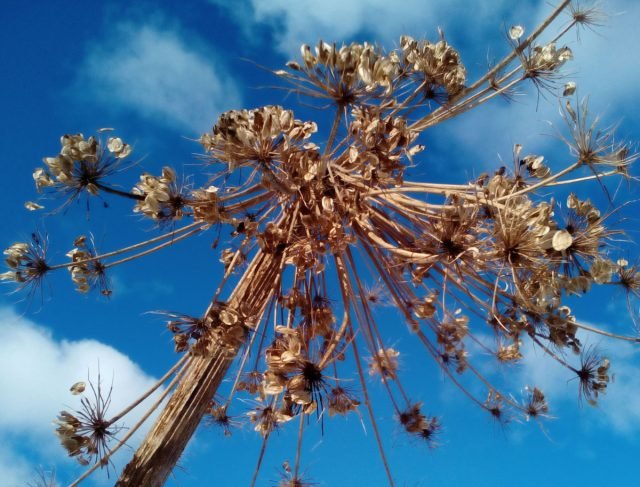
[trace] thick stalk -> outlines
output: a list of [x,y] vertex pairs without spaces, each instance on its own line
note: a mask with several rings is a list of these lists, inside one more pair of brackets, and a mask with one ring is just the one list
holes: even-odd
[[[158,487],[163,485],[173,469],[209,406],[219,385],[226,374],[236,355],[219,348],[208,356],[194,356],[190,362],[187,370],[164,410],[130,462],[125,468],[116,484],[117,487]],[[272,294],[280,269],[280,258],[273,255],[266,255],[259,252],[252,262],[227,302],[230,307],[237,308],[242,302],[253,316],[261,316]],[[212,304],[207,312],[208,317],[214,308]]]

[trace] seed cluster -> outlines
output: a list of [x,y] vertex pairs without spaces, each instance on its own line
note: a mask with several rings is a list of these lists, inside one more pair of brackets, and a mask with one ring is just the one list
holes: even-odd
[[[107,419],[106,415],[110,402],[110,392],[105,396],[102,391],[99,378],[98,383],[95,387],[91,384],[92,397],[83,395],[81,399],[81,409],[72,413],[68,411],[61,411],[54,423],[56,427],[55,431],[61,444],[70,457],[74,458],[82,465],[88,465],[93,461],[105,466],[108,464],[109,443],[120,429]],[[85,382],[78,382],[71,387],[72,394],[81,396],[85,391]]]
[[122,159],[126,158],[132,151],[131,146],[125,143],[119,138],[112,137],[108,139],[106,152],[96,137],[92,136],[87,139],[82,134],[66,135],[61,137],[61,149],[58,155],[44,158],[45,168],[37,168],[32,174],[39,192],[46,188],[58,189],[67,193],[73,198],[86,190],[91,195],[97,195],[100,190],[100,181],[116,171]]

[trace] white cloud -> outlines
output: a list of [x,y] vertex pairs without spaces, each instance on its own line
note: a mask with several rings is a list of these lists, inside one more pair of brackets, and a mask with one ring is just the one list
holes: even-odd
[[[80,409],[80,397],[71,395],[68,388],[75,382],[87,379],[87,373],[93,382],[97,383],[98,367],[101,375],[103,392],[113,386],[109,412],[114,415],[155,383],[154,379],[146,374],[126,356],[109,346],[94,340],[67,341],[54,338],[48,330],[37,325],[7,308],[0,308],[0,333],[3,339],[0,343],[0,370],[4,371],[0,378],[0,478],[18,478],[23,483],[33,478],[37,462],[52,463],[68,463],[65,453],[54,434],[52,422],[61,409]],[[125,424],[132,425],[143,413],[146,407],[144,403],[125,418]],[[23,456],[26,448],[35,452],[27,458]]]
[[162,26],[156,22],[142,24],[120,23],[111,30],[110,37],[93,45],[81,67],[76,85],[80,93],[87,93],[93,98],[106,106],[135,113],[152,122],[187,130],[189,137],[208,130],[220,112],[235,108],[239,105],[240,95],[216,54],[192,39],[183,37],[177,29]]
[[[485,377],[490,378],[492,382],[506,386],[504,390],[523,391],[525,386],[536,387],[542,390],[548,400],[551,410],[550,415],[560,419],[570,414],[575,416],[577,404],[582,404],[580,416],[590,428],[595,424],[613,431],[623,436],[630,436],[640,432],[640,377],[637,372],[640,367],[640,350],[636,344],[619,340],[600,339],[597,335],[584,333],[579,337],[583,344],[583,350],[587,350],[591,345],[602,357],[608,358],[611,364],[610,374],[611,380],[604,394],[600,395],[596,407],[589,406],[587,401],[579,398],[579,383],[576,375],[548,355],[530,340],[525,338],[521,350],[523,357],[518,363],[509,366],[499,365],[493,356],[487,354],[484,347],[494,348],[495,342],[491,336],[481,333],[474,333],[474,340],[468,340],[466,344],[475,366]],[[564,357],[571,366],[579,367],[580,358],[568,351]],[[582,322],[596,329],[597,325]]]
[[[601,26],[580,30],[580,42],[573,33],[565,37],[562,42],[570,46],[576,57],[564,66],[562,71],[566,78],[577,81],[579,97],[589,96],[590,117],[601,116],[598,128],[605,129],[618,122],[623,122],[617,132],[623,132],[628,138],[630,129],[640,123],[640,115],[631,107],[638,94],[637,80],[640,76],[640,64],[628,60],[628,53],[640,51],[640,32],[637,28],[635,20],[640,17],[640,3],[632,1],[618,1],[606,0],[600,3],[600,7],[605,14]],[[508,167],[511,163],[511,147],[516,143],[523,144],[525,151],[546,154],[552,169],[564,167],[571,157],[558,136],[567,133],[567,128],[559,113],[560,104],[553,97],[537,98],[529,82],[517,88],[525,93],[510,104],[493,102],[465,114],[445,128],[446,135],[468,151],[477,151],[485,159],[469,161],[479,172],[488,168],[495,168],[499,160],[491,157],[499,152]],[[548,11],[548,5],[542,5],[535,14],[537,18],[531,25],[539,23]],[[560,148],[558,152],[552,153],[554,148]]]
[[640,432],[640,377],[637,372],[640,364],[640,351],[637,346],[617,343],[611,351],[612,369],[614,376],[614,382],[608,389],[607,395],[602,402],[602,411],[606,418],[607,422],[611,424],[616,431],[628,435]]
[[585,31],[581,36],[581,43],[576,48],[576,78],[582,94],[589,94],[596,112],[604,111],[611,116],[616,116],[622,109],[626,118],[633,118],[636,123],[640,118],[634,109],[638,93],[638,80],[640,76],[640,65],[636,60],[635,54],[640,50],[640,31],[636,22],[640,16],[640,3],[634,0],[609,0],[602,6],[609,15],[604,21],[604,25],[595,29],[595,32]]
[[[590,117],[601,116],[599,128],[604,129],[622,121],[620,130],[629,135],[629,129],[640,122],[640,115],[631,107],[638,94],[637,80],[640,76],[640,64],[628,60],[628,53],[640,51],[640,33],[636,25],[636,19],[640,17],[640,3],[631,1],[610,1],[601,2],[601,9],[610,15],[604,18],[602,26],[597,26],[592,30],[582,29],[579,43],[574,35],[567,36],[563,41],[572,48],[575,58],[563,68],[566,78],[577,81],[579,97],[589,96]],[[510,153],[504,154],[515,143],[522,143],[527,148],[544,153],[554,147],[563,147],[556,135],[567,132],[559,113],[559,103],[551,97],[537,101],[534,91],[529,88],[527,95],[519,97],[515,102],[508,105],[491,103],[479,110],[474,110],[464,115],[452,128],[452,135],[462,134],[462,141],[466,147],[489,147],[502,151],[506,163],[510,163]],[[564,166],[569,157],[568,151],[560,152],[566,159],[550,163]],[[532,24],[539,22],[549,7],[538,10],[538,20]]]
[[[446,2],[431,0],[406,0],[400,3],[383,0],[356,0],[346,2],[342,0],[306,0],[295,2],[288,0],[250,0],[251,8],[237,9],[222,0],[211,0],[216,4],[227,7],[233,12],[240,12],[238,20],[244,22],[248,21],[271,26],[280,52],[289,55],[297,53],[301,43],[314,44],[320,39],[338,42],[362,33],[375,36],[368,40],[388,42],[396,40],[400,35],[407,34],[422,37],[434,37],[438,26],[458,32],[467,39],[478,38],[480,33],[495,33],[495,37],[502,35],[502,21],[511,18],[527,19],[531,14],[531,6],[519,4],[518,13],[513,13],[513,3],[509,0],[486,0],[475,2],[470,9],[468,0],[453,0]],[[250,20],[246,18],[247,11],[251,16]]]
[[0,445],[0,476],[4,485],[11,487],[15,487],[25,485],[25,482],[33,479],[35,471],[32,465],[29,465],[26,460],[18,455],[5,445]]
[[[640,378],[637,373],[640,362],[640,350],[633,344],[614,340],[604,343],[597,343],[598,350],[611,361],[611,373],[614,379],[607,389],[606,393],[599,398],[597,412],[592,417],[604,427],[609,427],[619,434],[630,435],[640,432]],[[539,348],[527,345],[523,350],[522,366],[516,380],[521,384],[527,384],[541,388],[550,400],[552,408],[562,402],[568,401],[574,404],[578,399],[578,383],[575,375],[549,357]],[[578,357],[569,357],[576,366],[578,361]],[[585,402],[584,408],[591,408]]]

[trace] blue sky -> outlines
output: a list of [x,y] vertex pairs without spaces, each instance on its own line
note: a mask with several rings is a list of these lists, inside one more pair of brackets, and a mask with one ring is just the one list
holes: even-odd
[[[288,1],[276,0],[151,2],[89,1],[81,3],[7,0],[0,40],[3,74],[0,78],[1,130],[0,198],[5,209],[0,242],[3,248],[26,239],[35,228],[49,235],[51,256],[61,262],[77,234],[92,232],[100,248],[107,251],[155,235],[153,226],[132,213],[129,203],[91,201],[91,218],[81,203],[48,219],[24,209],[23,203],[37,198],[31,174],[43,158],[58,153],[60,135],[112,127],[133,147],[140,167],[117,177],[123,187],[133,187],[141,170],[156,172],[167,163],[187,174],[203,170],[194,156],[202,150],[193,140],[209,128],[223,110],[277,103],[296,108],[300,100],[272,88],[275,79],[259,65],[277,69],[298,54],[300,42],[369,40],[394,48],[400,34],[436,38],[438,25],[444,28],[448,41],[460,51],[471,77],[482,72],[488,58],[506,52],[505,26],[521,23],[531,30],[550,8],[545,2],[502,0],[405,1],[371,0]],[[5,286],[0,301],[0,484],[14,487],[33,480],[36,467],[55,468],[60,485],[67,484],[83,471],[58,445],[51,422],[59,410],[78,405],[67,387],[100,369],[104,383],[113,382],[113,411],[118,409],[164,373],[177,360],[168,331],[151,310],[165,309],[198,315],[204,311],[222,271],[218,253],[211,250],[212,235],[203,235],[114,271],[112,299],[76,294],[67,275],[51,275],[42,293],[28,302]],[[553,419],[543,425],[521,423],[499,426],[461,395],[404,335],[393,341],[406,352],[402,362],[416,390],[445,425],[439,448],[432,451],[402,436],[386,404],[376,410],[398,486],[461,485],[625,485],[640,451],[640,388],[638,347],[594,339],[609,355],[617,379],[596,409],[578,403],[576,382],[535,351],[519,366],[491,372],[517,392],[526,384],[541,386],[550,397]],[[566,150],[553,134],[561,123],[556,102],[537,98],[531,91],[511,104],[496,102],[430,132],[416,175],[459,183],[509,160],[513,143],[522,143],[529,152],[541,152],[551,161],[566,161]],[[610,15],[602,28],[567,37],[576,57],[564,70],[577,82],[580,95],[590,95],[593,113],[602,113],[604,125],[619,123],[618,133],[622,139],[640,140],[640,115],[637,108],[640,69],[634,57],[640,50],[640,4],[631,0],[600,2]],[[326,421],[324,437],[316,427],[306,440],[302,469],[318,486],[387,485],[364,408],[364,426],[356,416]],[[216,429],[202,428],[188,448],[169,485],[248,485],[261,443],[248,426],[227,439]],[[587,302],[574,302],[575,314],[592,323],[611,322],[630,332],[624,305],[615,305],[603,291]],[[281,462],[295,455],[296,428],[283,428],[270,446],[258,485],[274,485]],[[110,485],[103,471],[87,484]],[[382,386],[372,383],[373,394],[384,404]],[[48,209],[56,208],[55,200],[43,200]],[[316,115],[302,106],[301,117]],[[128,451],[115,460],[123,466]],[[637,200],[637,189],[628,194]]]

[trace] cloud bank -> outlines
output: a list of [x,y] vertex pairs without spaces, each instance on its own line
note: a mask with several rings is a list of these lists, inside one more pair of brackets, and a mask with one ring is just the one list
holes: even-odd
[[[0,376],[0,476],[4,485],[23,485],[34,477],[35,467],[40,463],[47,465],[70,465],[76,463],[67,458],[54,433],[52,422],[61,409],[79,409],[81,397],[70,395],[69,387],[77,381],[87,381],[88,375],[95,384],[100,370],[103,390],[109,390],[113,381],[112,400],[109,412],[115,414],[155,383],[155,379],[147,375],[130,359],[112,347],[94,340],[67,341],[54,338],[50,331],[17,314],[9,308],[0,308],[0,334],[4,337],[0,344],[0,370],[5,371]],[[126,424],[133,424],[145,410],[144,404],[125,418]]]
[[240,23],[251,23],[263,25],[272,28],[277,50],[286,55],[297,54],[301,43],[315,44],[320,40],[341,42],[357,35],[364,35],[364,40],[388,42],[396,41],[403,34],[432,38],[437,35],[437,27],[441,27],[457,36],[472,39],[482,35],[485,39],[488,32],[494,32],[496,37],[503,35],[502,26],[495,24],[505,18],[514,17],[516,13],[522,18],[530,18],[534,9],[522,1],[517,12],[513,13],[513,2],[506,0],[486,0],[474,2],[471,9],[469,0],[452,0],[448,2],[417,0],[406,0],[402,2],[390,2],[386,0],[357,0],[346,2],[342,0],[305,0],[297,2],[286,0],[248,0],[242,9],[232,8],[223,0],[211,0],[214,4],[228,8]]
[[[592,416],[601,426],[611,429],[622,436],[631,436],[640,432],[640,378],[637,373],[640,362],[640,350],[633,344],[615,341],[606,343],[596,343],[598,351],[610,360],[613,380],[604,394],[599,399],[596,414]],[[576,377],[539,349],[527,344],[523,353],[524,357],[518,380],[523,383],[541,388],[550,399],[550,407],[558,406],[563,402],[575,403],[578,399],[578,385]],[[573,363],[577,362],[577,357],[569,357]],[[585,401],[584,408],[591,408]]]
[[93,44],[81,66],[76,84],[79,90],[104,106],[128,113],[133,113],[153,123],[185,130],[189,136],[198,135],[208,129],[219,113],[239,105],[240,94],[214,51],[188,39],[175,28],[166,27],[157,22],[145,23],[121,22],[112,29],[107,37],[99,40]]

